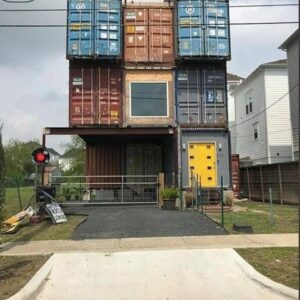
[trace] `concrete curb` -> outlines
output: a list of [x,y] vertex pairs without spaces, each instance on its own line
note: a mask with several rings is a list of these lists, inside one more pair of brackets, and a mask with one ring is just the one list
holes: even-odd
[[279,295],[280,296],[291,299],[298,299],[299,293],[299,291],[288,287],[282,284],[276,282],[263,275],[260,273],[251,265],[244,259],[233,249],[232,249],[235,253],[235,261],[237,265],[247,276],[249,278],[257,284],[261,286],[262,288],[266,288]]
[[48,279],[50,276],[53,266],[51,256],[48,261],[44,264],[26,285],[17,293],[13,296],[7,299],[8,300],[32,300],[36,299],[37,296],[46,283]]

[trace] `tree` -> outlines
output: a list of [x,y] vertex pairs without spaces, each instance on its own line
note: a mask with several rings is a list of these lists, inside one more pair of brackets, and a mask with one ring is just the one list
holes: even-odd
[[6,176],[10,179],[20,182],[31,174],[35,172],[35,167],[32,161],[32,153],[36,148],[40,146],[39,141],[35,140],[27,142],[22,142],[18,140],[13,140],[13,139],[9,141],[8,145],[4,146],[4,150],[6,163]]
[[65,171],[64,174],[65,176],[76,175],[81,176],[84,174],[85,158],[85,149],[86,145],[84,141],[78,136],[72,136],[71,138],[71,142],[69,143],[64,144],[63,146],[65,149],[65,153],[61,158],[66,160],[70,166],[69,170]]
[[1,125],[0,128],[0,221],[2,220],[4,216],[5,202],[5,162],[4,151],[2,143],[2,133],[3,125]]

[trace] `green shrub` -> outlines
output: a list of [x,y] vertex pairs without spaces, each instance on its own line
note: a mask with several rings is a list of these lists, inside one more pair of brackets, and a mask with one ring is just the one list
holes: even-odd
[[179,193],[177,188],[166,188],[160,191],[160,196],[163,198],[177,198],[179,194]]

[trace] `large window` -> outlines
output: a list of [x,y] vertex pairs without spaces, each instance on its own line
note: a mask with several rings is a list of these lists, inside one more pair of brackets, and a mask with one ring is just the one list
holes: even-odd
[[131,82],[131,117],[168,117],[168,84],[165,82],[159,82],[155,83],[151,82]]

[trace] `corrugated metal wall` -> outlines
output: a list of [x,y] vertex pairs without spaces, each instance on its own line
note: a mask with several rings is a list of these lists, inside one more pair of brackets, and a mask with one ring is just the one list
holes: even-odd
[[115,0],[68,0],[67,42],[67,58],[91,59],[98,58],[107,59],[121,57],[122,26],[121,1]]
[[124,10],[124,48],[125,46],[124,55],[125,63],[161,63],[174,65],[174,47],[173,24],[173,12],[171,8],[162,6],[158,8],[151,7],[133,6],[128,5]]
[[117,126],[122,124],[122,71],[117,67],[109,66],[103,66],[95,62],[90,62],[80,63],[70,62],[70,80],[69,84],[70,88],[70,126],[81,126],[106,125]]
[[177,122],[182,125],[192,125],[190,126],[208,125],[227,126],[227,103],[226,82],[225,78],[226,74],[226,68],[199,68],[198,69],[182,68],[177,70],[176,75],[176,92]]
[[178,57],[190,58],[197,57],[215,57],[229,59],[230,57],[230,34],[228,22],[229,22],[229,8],[228,1],[204,0],[206,1],[199,0],[197,1],[178,1],[177,11],[178,51]]

